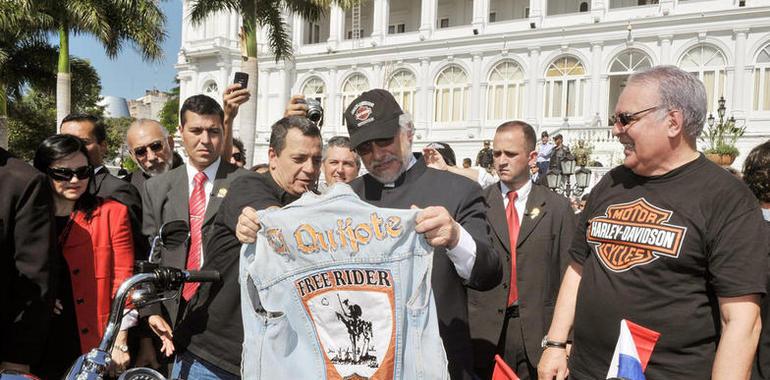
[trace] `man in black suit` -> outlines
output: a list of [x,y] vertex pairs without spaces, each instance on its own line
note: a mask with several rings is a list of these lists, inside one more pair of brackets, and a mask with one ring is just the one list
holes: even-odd
[[[225,142],[224,111],[214,99],[204,95],[197,95],[187,99],[181,107],[179,132],[188,156],[188,163],[162,175],[146,180],[142,194],[144,213],[143,233],[149,237],[157,236],[161,226],[169,221],[184,220],[191,225],[191,238],[176,250],[169,252],[161,251],[158,258],[153,255],[150,259],[163,265],[177,268],[198,270],[205,262],[206,257],[202,250],[209,238],[209,233],[221,201],[227,195],[229,186],[234,179],[250,172],[232,165],[221,157]],[[163,340],[163,351],[168,354],[174,349],[170,339],[171,327],[175,325],[181,313],[179,313],[189,299],[181,296],[165,302],[162,306],[150,307],[140,314],[149,316],[149,325]],[[190,246],[196,244],[193,219],[201,216],[191,214],[191,202],[194,207],[196,187],[205,198],[200,229],[200,240],[195,253],[190,250]],[[197,261],[196,267],[190,267],[190,258]]]
[[2,260],[0,264],[0,338],[0,370],[13,370],[26,373],[30,373],[30,365],[37,362],[46,338],[52,305],[47,299],[50,278],[49,274],[56,271],[50,266],[54,247],[53,214],[53,202],[50,185],[46,176],[0,148],[0,248]]
[[99,197],[107,199],[113,199],[127,206],[132,229],[132,236],[135,250],[135,256],[137,260],[147,257],[149,246],[146,240],[141,233],[142,221],[142,203],[137,190],[127,182],[112,175],[104,165],[104,157],[107,151],[107,137],[105,124],[98,118],[92,115],[75,113],[66,116],[61,123],[60,133],[73,135],[82,139],[86,144],[90,163],[94,168],[94,175],[89,184],[89,191]]
[[495,354],[499,354],[521,379],[537,379],[537,364],[542,351],[540,344],[551,319],[562,273],[569,261],[567,251],[575,230],[575,218],[567,199],[530,180],[530,167],[536,165],[536,136],[532,127],[525,122],[511,121],[500,125],[496,131],[493,145],[494,165],[500,178],[499,182],[482,190],[488,205],[487,215],[493,232],[493,248],[505,257],[502,283],[488,292],[469,291],[470,325],[474,348],[474,366],[481,379],[489,379],[493,371]]
[[351,187],[364,200],[378,207],[405,208],[416,206],[425,209],[418,217],[416,231],[425,234],[426,239],[435,249],[432,278],[440,331],[449,363],[449,371],[452,379],[472,379],[472,350],[468,324],[467,289],[487,290],[501,283],[502,270],[499,256],[490,246],[490,229],[486,219],[484,201],[479,185],[468,179],[444,171],[428,168],[421,155],[412,153],[414,127],[409,115],[404,113],[391,94],[385,90],[375,89],[364,93],[353,101],[344,113],[352,145],[361,158],[368,173],[352,182]]

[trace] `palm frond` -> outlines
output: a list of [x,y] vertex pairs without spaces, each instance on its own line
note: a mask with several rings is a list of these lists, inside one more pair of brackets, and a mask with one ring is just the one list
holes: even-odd
[[288,9],[304,18],[307,21],[313,22],[318,20],[325,12],[329,5],[320,4],[321,2],[310,0],[284,0]]
[[191,2],[190,19],[194,25],[198,25],[204,21],[207,16],[212,15],[218,12],[227,10],[236,12],[240,12],[244,8],[243,3],[255,0],[195,0]]
[[261,0],[256,10],[256,15],[259,25],[268,27],[268,43],[275,56],[276,62],[282,59],[291,58],[293,51],[291,43],[291,38],[288,33],[286,24],[281,13],[280,0]]

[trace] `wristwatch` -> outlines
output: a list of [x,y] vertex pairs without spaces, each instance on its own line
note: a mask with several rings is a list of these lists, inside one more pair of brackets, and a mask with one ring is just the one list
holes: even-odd
[[130,350],[129,349],[127,345],[123,345],[117,344],[113,346],[115,347],[115,348],[125,353],[126,353]]
[[546,348],[555,348],[566,349],[568,343],[572,343],[568,341],[563,342],[550,340],[549,340],[547,335],[545,336],[544,336],[541,342],[541,348],[545,349]]

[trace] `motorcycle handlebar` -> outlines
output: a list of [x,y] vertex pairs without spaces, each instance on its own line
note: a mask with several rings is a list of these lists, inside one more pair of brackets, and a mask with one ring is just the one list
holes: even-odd
[[186,282],[216,282],[220,281],[221,277],[219,271],[212,271],[187,271],[187,275],[185,281]]

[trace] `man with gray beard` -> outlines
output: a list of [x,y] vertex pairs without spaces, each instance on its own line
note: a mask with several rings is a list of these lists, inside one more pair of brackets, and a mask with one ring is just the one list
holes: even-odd
[[126,179],[139,190],[143,189],[144,182],[151,177],[163,174],[183,163],[180,156],[177,160],[177,156],[173,151],[174,142],[173,137],[169,135],[167,130],[157,121],[149,119],[138,119],[131,124],[126,134],[126,144],[129,150],[129,154],[140,170],[129,174]]

